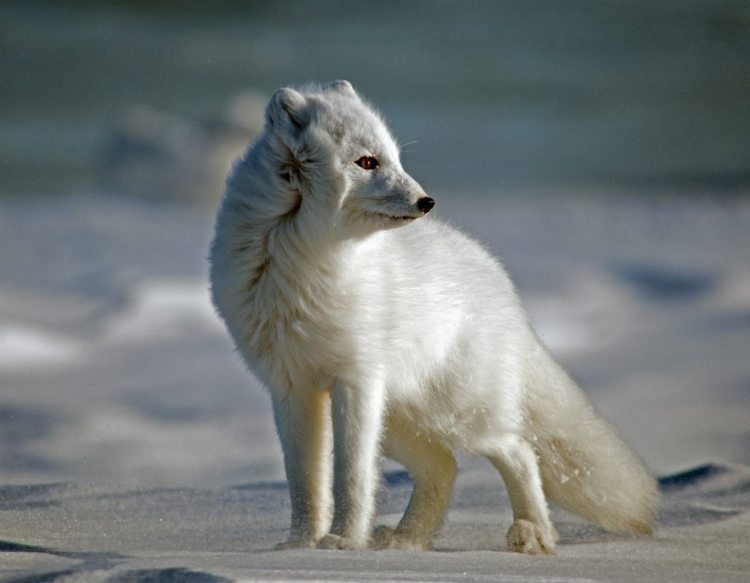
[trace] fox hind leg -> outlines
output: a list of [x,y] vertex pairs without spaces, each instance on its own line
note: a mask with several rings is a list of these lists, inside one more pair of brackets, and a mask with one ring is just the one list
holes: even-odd
[[405,513],[395,529],[384,526],[376,528],[373,537],[374,547],[384,549],[423,550],[428,547],[441,524],[450,501],[456,470],[456,462],[450,450],[426,436],[417,434],[391,418],[388,422],[384,444],[384,454],[405,466],[413,480],[414,488]]
[[507,488],[514,516],[514,521],[507,534],[508,550],[529,554],[553,554],[557,538],[557,534],[549,518],[549,513],[544,495],[536,456],[531,446],[518,435],[507,434],[486,447],[485,455],[499,471]]

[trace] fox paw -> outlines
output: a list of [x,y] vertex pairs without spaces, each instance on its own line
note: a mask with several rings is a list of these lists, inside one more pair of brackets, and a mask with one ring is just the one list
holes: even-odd
[[383,525],[375,528],[373,532],[372,543],[374,548],[378,550],[395,549],[399,550],[420,551],[425,550],[427,546],[425,542],[415,540],[397,531],[396,529]]
[[317,548],[320,549],[333,550],[337,549],[350,550],[358,550],[367,548],[367,541],[359,542],[352,538],[333,534],[327,534],[320,539],[317,543]]
[[551,525],[543,526],[528,520],[521,519],[515,521],[508,531],[507,536],[507,542],[508,550],[521,553],[537,555],[538,554],[554,554],[557,537],[557,533]]

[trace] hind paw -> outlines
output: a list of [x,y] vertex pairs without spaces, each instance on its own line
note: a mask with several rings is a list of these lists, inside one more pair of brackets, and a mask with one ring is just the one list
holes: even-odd
[[378,550],[395,549],[399,550],[420,551],[425,550],[428,546],[426,542],[417,540],[412,537],[407,536],[393,528],[386,526],[379,526],[374,529],[372,537],[372,547]]
[[554,554],[557,537],[557,533],[551,525],[543,526],[528,520],[520,519],[515,521],[508,531],[507,536],[507,542],[508,550],[528,554]]

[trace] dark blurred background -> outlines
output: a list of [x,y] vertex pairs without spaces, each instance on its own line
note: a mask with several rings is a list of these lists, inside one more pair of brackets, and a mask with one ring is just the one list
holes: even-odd
[[405,148],[405,164],[417,178],[439,193],[466,189],[476,193],[607,185],[630,190],[710,190],[713,194],[748,193],[750,177],[750,2],[729,0],[605,1],[425,1],[360,3],[343,1],[63,1],[3,2],[0,6],[0,195],[103,192],[204,200],[213,206],[226,165],[257,129],[265,98],[281,85],[348,78],[385,113]]

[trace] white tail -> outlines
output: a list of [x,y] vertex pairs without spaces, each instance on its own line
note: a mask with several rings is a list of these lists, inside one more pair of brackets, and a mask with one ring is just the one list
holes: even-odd
[[655,516],[659,498],[656,482],[636,456],[614,433],[607,423],[597,415],[587,398],[561,368],[544,352],[540,355],[545,365],[531,367],[531,387],[526,404],[529,421],[526,438],[532,443],[538,456],[544,491],[548,497],[592,522],[610,530],[647,534],[653,532]]

